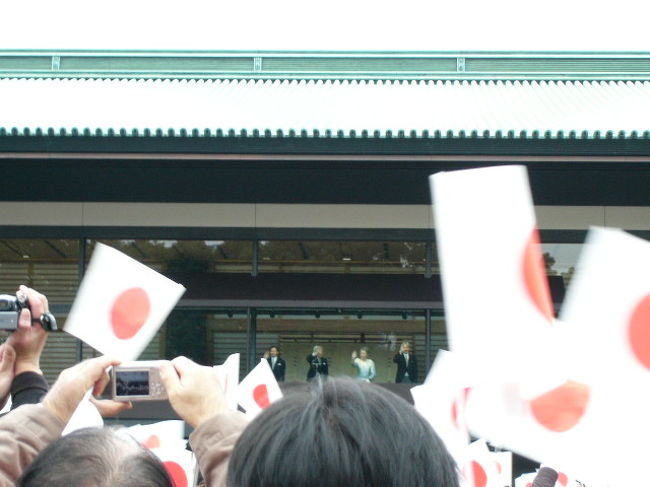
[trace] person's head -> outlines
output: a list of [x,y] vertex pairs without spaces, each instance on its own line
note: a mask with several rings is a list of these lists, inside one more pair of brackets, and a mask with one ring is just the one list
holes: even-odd
[[83,428],[58,439],[44,449],[24,472],[16,485],[20,487],[43,486],[62,487],[173,487],[172,481],[160,460],[134,440],[122,437],[109,428]]
[[278,347],[276,346],[271,346],[269,349],[269,353],[271,357],[277,357],[280,355],[280,351]]
[[365,360],[367,359],[369,355],[369,351],[367,347],[361,347],[359,353],[359,357],[360,359]]
[[313,347],[313,354],[319,357],[322,357],[323,353],[323,347],[318,345],[317,345]]
[[227,483],[228,487],[275,487],[290,485],[296,487],[337,487],[342,485],[412,487],[430,486],[443,487],[459,487],[456,465],[442,442],[427,422],[410,404],[384,388],[346,378],[335,378],[328,381],[318,381],[305,391],[291,393],[274,403],[257,417],[244,431],[236,444],[229,462]]
[[406,341],[405,341],[401,343],[400,351],[403,353],[410,353],[411,351],[411,346],[410,342]]

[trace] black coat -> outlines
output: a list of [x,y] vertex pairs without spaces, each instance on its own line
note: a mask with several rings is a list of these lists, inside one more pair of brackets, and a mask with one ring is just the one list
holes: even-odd
[[318,374],[324,376],[328,376],[328,363],[327,358],[323,357],[318,358],[312,354],[308,354],[306,359],[309,364],[309,368],[307,374],[307,380],[314,378]]
[[277,356],[275,367],[272,366],[272,360],[270,356],[267,360],[277,381],[282,382],[285,380],[286,364],[285,360]]
[[416,357],[413,353],[409,353],[409,357],[408,368],[406,364],[406,359],[402,353],[398,353],[393,357],[393,362],[397,364],[396,383],[402,383],[406,372],[408,372],[409,378],[411,382],[418,382],[418,372],[417,361]]

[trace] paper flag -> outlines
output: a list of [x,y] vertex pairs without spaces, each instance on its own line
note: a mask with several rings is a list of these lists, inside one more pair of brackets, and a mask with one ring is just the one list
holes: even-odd
[[486,443],[482,438],[470,444],[467,448],[467,457],[461,468],[461,473],[466,485],[473,487],[503,487],[497,466],[497,462],[489,450]]
[[[430,177],[434,208],[436,235],[444,295],[448,335],[451,349],[480,364],[491,363],[494,367],[501,366],[501,374],[518,374],[521,378],[529,373],[520,367],[512,367],[513,361],[527,364],[522,359],[527,353],[520,348],[538,329],[548,327],[555,317],[541,254],[532,201],[525,166],[501,166],[487,168],[438,173]],[[533,339],[538,342],[551,342],[543,335]]]
[[512,452],[506,451],[501,451],[497,452],[492,452],[490,453],[496,463],[497,470],[499,478],[499,485],[506,487],[510,487],[512,483]]
[[184,433],[184,422],[180,420],[168,420],[145,425],[139,424],[126,428],[126,432],[145,447],[150,449],[163,448],[173,448],[178,447],[179,443],[185,446]]
[[99,242],[95,248],[91,260],[65,324],[64,330],[82,340],[92,347],[104,354],[127,360],[137,359],[164,321],[184,292],[184,287],[120,252]]
[[[519,393],[519,384],[504,384],[499,388],[489,385],[478,385],[473,388],[467,402],[466,416],[471,432],[485,438],[495,445],[514,451],[539,462],[545,462],[582,478],[589,484],[592,480],[607,479],[614,474],[619,477],[623,462],[627,467],[626,474],[634,470],[629,459],[635,457],[642,446],[635,432],[629,429],[629,424],[621,423],[621,419],[630,409],[629,401],[620,395],[621,390],[573,381],[568,382],[530,400]],[[602,445],[603,437],[617,446],[616,458]]]
[[619,382],[622,376],[632,384],[643,385],[645,397],[650,399],[650,307],[650,243],[616,229],[595,228],[590,231],[562,310],[562,319],[571,325],[575,344],[585,345],[575,357],[575,367],[580,367],[583,373],[597,381],[608,380]]
[[174,487],[191,487],[195,485],[196,465],[195,458],[191,452],[183,448],[154,448],[150,450],[160,459],[172,480]]
[[278,384],[266,359],[261,359],[260,363],[242,380],[237,389],[239,405],[245,410],[248,416],[254,417],[274,402],[282,398],[282,393]]
[[217,377],[224,391],[229,409],[233,410],[237,410],[238,401],[237,390],[239,382],[240,358],[240,353],[236,353],[228,356],[222,365],[217,365],[213,367],[217,375]]
[[531,472],[533,473],[529,473],[523,474],[516,479],[515,480],[515,487],[532,487],[534,481],[537,474],[536,472]]

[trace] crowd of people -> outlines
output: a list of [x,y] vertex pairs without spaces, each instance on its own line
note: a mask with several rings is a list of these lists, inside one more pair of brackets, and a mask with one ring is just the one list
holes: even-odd
[[[373,372],[365,349],[353,358],[360,381],[349,378],[316,379],[327,374],[327,361],[321,347],[315,347],[307,359],[313,376],[308,388],[289,394],[272,404],[251,422],[242,412],[230,410],[213,367],[198,365],[184,356],[160,363],[160,375],[171,405],[177,414],[194,429],[189,440],[206,486],[254,487],[293,486],[323,487],[350,485],[410,487],[422,486],[459,487],[458,468],[442,442],[429,424],[409,403],[388,391],[368,384]],[[0,486],[160,486],[172,487],[172,480],[159,459],[137,442],[110,428],[82,428],[62,437],[62,432],[88,390],[99,396],[109,381],[107,370],[121,361],[105,356],[89,359],[63,371],[50,389],[40,369],[40,357],[48,334],[31,319],[49,310],[47,298],[35,290],[20,286],[31,307],[21,311],[18,327],[0,348],[0,402],[4,403],[11,395],[12,410],[0,419]],[[404,344],[397,358],[398,376],[403,380],[418,380],[408,345]],[[131,404],[107,399],[91,399],[103,415],[116,415]],[[275,369],[282,361],[276,347],[268,356]],[[552,484],[538,483],[540,487]]]

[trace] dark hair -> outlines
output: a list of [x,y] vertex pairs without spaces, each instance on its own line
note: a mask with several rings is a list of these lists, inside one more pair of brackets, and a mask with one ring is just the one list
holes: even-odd
[[160,460],[152,453],[135,442],[121,437],[110,428],[83,428],[61,437],[44,449],[24,472],[16,485],[20,487],[36,486],[65,487],[105,486],[122,487],[173,487],[173,483]]
[[227,482],[228,487],[275,487],[290,485],[294,487],[338,487],[344,485],[371,487],[385,486],[404,487],[458,487],[458,476],[455,463],[442,442],[427,422],[409,403],[382,387],[344,378],[338,378],[325,381],[316,381],[308,391],[291,393],[273,404],[248,425],[236,444],[229,462]]
[[276,345],[271,345],[273,346],[270,346],[268,350],[269,350],[269,353],[271,349],[275,348],[280,355],[281,351],[280,347]]

